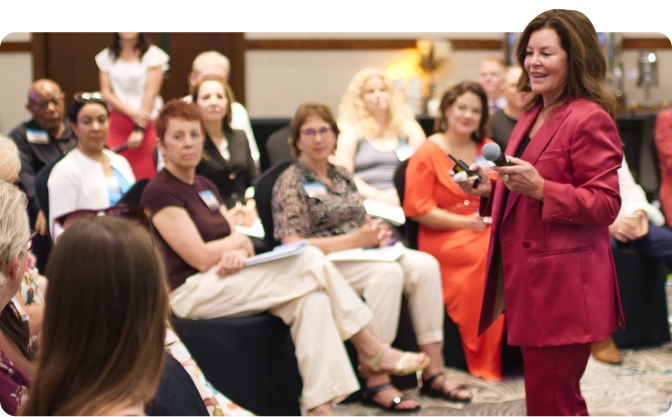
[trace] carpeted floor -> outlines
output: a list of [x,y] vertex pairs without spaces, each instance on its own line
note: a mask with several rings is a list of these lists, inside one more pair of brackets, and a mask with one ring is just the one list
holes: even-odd
[[[623,365],[608,365],[591,358],[581,383],[581,387],[591,415],[630,416],[658,416],[667,412],[672,405],[672,342],[662,346],[636,349],[622,349]],[[418,389],[406,390],[405,394],[421,403],[422,409],[415,413],[402,413],[402,415],[421,415],[425,416],[440,415],[498,415],[505,416],[526,414],[524,396],[523,377],[508,378],[501,382],[488,382],[472,376],[465,372],[446,368],[446,373],[452,380],[466,385],[473,391],[474,399],[470,405],[458,404],[432,398],[420,397]],[[379,408],[366,406],[360,403],[337,405],[333,411],[338,415],[388,415],[391,413]],[[672,286],[667,285],[668,306],[672,307]]]

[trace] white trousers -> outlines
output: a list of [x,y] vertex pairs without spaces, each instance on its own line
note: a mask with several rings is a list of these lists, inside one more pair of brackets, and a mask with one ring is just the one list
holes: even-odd
[[398,327],[402,293],[407,299],[413,327],[418,345],[423,345],[443,341],[443,332],[444,310],[441,277],[438,261],[429,254],[405,248],[401,257],[395,262],[361,261],[333,262],[337,269],[358,294],[362,296],[374,317],[367,329],[382,343],[389,345],[394,341]]
[[267,311],[280,318],[290,327],[299,369],[303,382],[301,405],[304,409],[310,409],[328,402],[338,403],[360,388],[344,346],[343,342],[364,328],[372,320],[372,314],[334,267],[316,247],[308,246],[305,252],[299,255],[244,268],[236,274],[222,278],[217,275],[214,267],[207,271],[190,276],[182,285],[171,292],[170,299],[171,308],[175,316],[192,319],[204,319],[220,317],[249,315]]

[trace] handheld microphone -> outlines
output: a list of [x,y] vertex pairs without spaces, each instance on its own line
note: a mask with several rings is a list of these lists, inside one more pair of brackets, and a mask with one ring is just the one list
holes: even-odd
[[117,153],[118,153],[124,150],[128,149],[129,145],[126,143],[112,149],[111,150],[112,152]]
[[483,157],[487,160],[493,162],[497,166],[510,166],[515,165],[510,162],[506,156],[501,153],[500,146],[496,143],[488,143],[483,146],[482,151]]
[[449,154],[448,155],[455,163],[454,171],[457,173],[461,172],[465,172],[469,176],[477,176],[478,178],[474,181],[473,188],[477,188],[479,184],[482,179],[482,177],[476,173],[470,170],[467,164],[461,160],[456,159],[456,158]]

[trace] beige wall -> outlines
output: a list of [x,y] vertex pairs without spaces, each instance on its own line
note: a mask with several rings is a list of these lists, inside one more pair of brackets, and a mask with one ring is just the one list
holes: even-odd
[[[11,53],[0,53],[0,134],[6,135],[11,130],[22,121],[30,117],[24,107],[26,100],[26,92],[33,79],[32,68],[32,56],[30,52],[13,52]],[[31,38],[30,33],[22,32],[17,32],[6,35],[1,44],[12,42],[29,42]]]

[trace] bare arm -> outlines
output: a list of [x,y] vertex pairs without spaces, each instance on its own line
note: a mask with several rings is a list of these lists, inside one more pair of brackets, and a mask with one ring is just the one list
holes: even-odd
[[154,106],[155,100],[160,92],[163,80],[163,70],[161,66],[147,68],[147,77],[145,85],[143,98],[141,106],[141,111],[150,114]]
[[116,110],[124,114],[135,121],[135,118],[137,118],[137,112],[132,109],[117,97],[112,90],[109,79],[109,74],[99,70],[99,76],[100,90],[106,102],[112,106]]
[[[208,242],[204,242],[193,221],[184,208],[170,206],[162,209],[155,213],[152,219],[153,224],[166,242],[185,262],[199,271],[204,272],[219,262],[223,253],[244,249],[250,257],[255,254],[250,238],[238,232],[232,227],[232,233],[227,237]],[[227,221],[232,225],[224,208],[220,211]]]
[[345,167],[350,173],[354,173],[354,162],[357,146],[357,138],[354,129],[346,125],[340,127],[341,133],[339,134],[337,148],[334,155],[329,159],[333,164]]
[[440,231],[464,229],[469,229],[477,231],[483,231],[487,225],[478,214],[468,216],[449,212],[441,208],[435,207],[428,212],[419,216],[412,217],[413,220],[426,227],[431,229]]
[[349,249],[381,247],[387,245],[391,237],[391,232],[385,223],[380,219],[373,219],[367,218],[367,222],[355,232],[345,235],[310,238],[306,239],[297,235],[284,236],[281,240],[282,244],[290,243],[305,239],[312,245],[318,248],[325,254]]
[[427,138],[424,131],[420,125],[417,121],[413,120],[409,125],[407,134],[409,139],[409,144],[414,151],[418,149],[425,141]]

